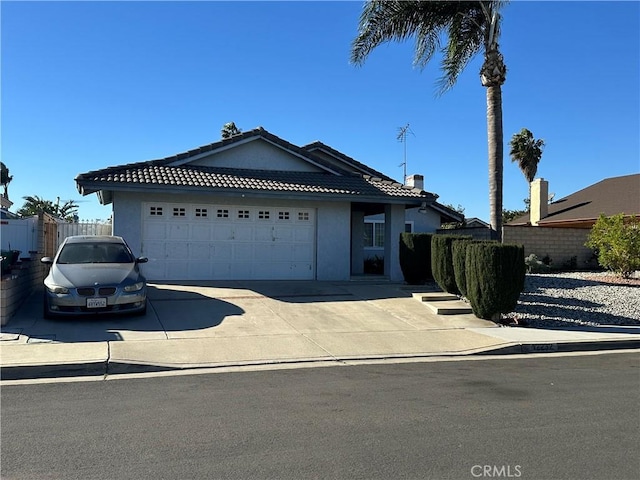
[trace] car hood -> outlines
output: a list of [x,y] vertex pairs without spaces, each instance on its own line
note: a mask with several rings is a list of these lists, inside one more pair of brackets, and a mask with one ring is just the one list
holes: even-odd
[[106,285],[119,284],[129,277],[133,283],[141,277],[135,265],[134,264],[63,264],[61,265],[56,265],[52,268],[49,276],[54,284],[66,287],[75,287],[99,285]]

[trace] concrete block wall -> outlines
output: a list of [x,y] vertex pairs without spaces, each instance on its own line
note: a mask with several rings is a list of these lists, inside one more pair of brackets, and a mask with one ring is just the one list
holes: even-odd
[[30,257],[24,259],[12,269],[11,274],[4,275],[0,282],[0,325],[6,325],[18,309],[31,294],[35,289],[40,287],[45,274],[46,266],[40,263],[39,259],[35,254]]
[[535,254],[540,260],[546,256],[551,259],[553,267],[560,268],[570,261],[573,256],[577,257],[577,269],[588,269],[597,268],[597,261],[592,250],[584,246],[591,229],[567,228],[560,228],[521,226],[504,226],[502,240],[506,244],[523,244],[525,249],[525,256]]

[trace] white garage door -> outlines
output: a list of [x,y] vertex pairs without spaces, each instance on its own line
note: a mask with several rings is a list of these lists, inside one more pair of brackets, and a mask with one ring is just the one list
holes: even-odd
[[315,279],[315,213],[313,209],[286,207],[265,207],[154,203],[145,203],[143,207],[143,235],[142,254],[150,259],[143,267],[144,272],[149,280],[167,280],[298,279]]

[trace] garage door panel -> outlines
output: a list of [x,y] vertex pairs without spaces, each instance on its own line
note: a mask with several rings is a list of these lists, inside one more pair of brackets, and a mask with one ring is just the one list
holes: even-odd
[[222,206],[198,204],[148,203],[143,208],[143,254],[150,259],[143,267],[144,274],[151,280],[174,279],[178,280],[273,279],[313,279],[315,275],[315,211],[311,209],[301,209],[285,207],[272,207]]
[[272,241],[274,235],[273,233],[274,227],[270,225],[266,226],[264,225],[260,225],[255,228],[255,240],[259,242],[263,242]]
[[309,225],[305,225],[301,226],[299,225],[295,228],[294,235],[294,242],[306,242],[313,243],[315,234],[313,227]]
[[167,260],[170,261],[176,259],[184,260],[190,257],[188,254],[189,247],[188,243],[184,242],[178,242],[172,241],[166,243],[165,251]]
[[313,247],[310,245],[305,245],[297,244],[292,247],[292,260],[296,262],[301,262],[308,261],[313,258]]
[[190,278],[189,275],[188,263],[183,261],[179,261],[167,260],[165,264],[166,271],[171,275],[170,278],[177,280],[187,280]]
[[236,225],[234,229],[234,240],[242,242],[244,241],[248,242],[253,241],[253,233],[254,229],[252,225]]
[[233,243],[215,243],[211,245],[211,259],[218,261],[231,261],[233,258]]
[[185,240],[185,241],[189,239],[189,228],[188,224],[183,224],[173,225],[171,224],[168,226],[167,237],[170,240]]
[[254,246],[251,244],[235,244],[233,247],[234,252],[233,253],[233,257],[236,261],[240,262],[245,261],[251,261],[253,258]]
[[293,278],[304,280],[310,280],[314,279],[313,270],[313,264],[309,262],[296,262],[292,264],[292,271],[291,273]]
[[191,236],[190,240],[195,241],[211,241],[211,225],[196,224],[192,226]]
[[188,279],[201,280],[206,280],[211,278],[211,262],[201,262],[189,262],[188,267]]
[[210,252],[211,248],[209,243],[198,242],[194,242],[189,244],[189,258],[191,259],[203,261],[203,260],[208,261],[210,260]]
[[233,240],[234,233],[233,232],[233,228],[231,224],[214,224],[212,231],[212,239],[218,241],[229,241]]

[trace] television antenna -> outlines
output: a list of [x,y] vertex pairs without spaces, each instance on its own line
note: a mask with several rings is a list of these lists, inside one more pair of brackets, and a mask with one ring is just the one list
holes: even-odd
[[403,176],[404,180],[403,183],[406,184],[407,176],[407,134],[410,133],[415,136],[415,135],[409,126],[409,122],[403,127],[399,127],[398,130],[397,140],[404,144],[404,157],[403,162],[399,166],[403,167]]

